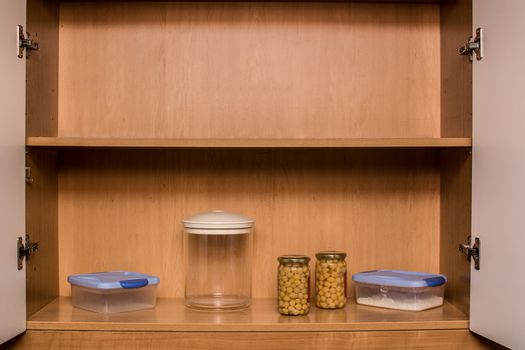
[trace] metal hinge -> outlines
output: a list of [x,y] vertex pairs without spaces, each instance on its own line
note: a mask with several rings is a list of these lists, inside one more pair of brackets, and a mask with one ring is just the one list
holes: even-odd
[[459,247],[459,251],[465,254],[466,255],[469,262],[473,259],[474,259],[474,266],[476,270],[480,270],[480,240],[477,236],[474,241],[474,243],[471,247],[471,236],[467,236],[467,244],[460,244]]
[[34,180],[31,174],[31,167],[25,167],[25,180],[26,184],[31,184],[35,181]]
[[17,33],[18,51],[17,56],[18,58],[22,58],[24,57],[23,53],[25,48],[26,52],[26,58],[29,58],[29,53],[31,50],[36,51],[39,49],[38,43],[34,41],[34,40],[30,38],[30,33],[26,32],[24,32],[24,27],[21,25],[17,25]]
[[39,246],[38,242],[30,242],[30,236],[26,234],[25,239],[25,245],[22,237],[18,237],[17,244],[17,266],[18,270],[23,270],[23,261],[25,257],[26,261],[30,259],[30,257],[34,252],[38,251]]
[[459,50],[460,55],[468,55],[470,60],[473,61],[473,56],[475,52],[477,60],[481,60],[483,57],[483,28],[476,28],[476,38],[469,37],[467,41]]

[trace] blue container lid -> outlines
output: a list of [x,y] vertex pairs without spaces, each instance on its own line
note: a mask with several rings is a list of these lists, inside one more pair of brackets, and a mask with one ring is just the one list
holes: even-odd
[[447,282],[447,278],[445,275],[397,270],[375,270],[371,271],[361,272],[352,276],[353,281],[363,283],[388,286],[417,288],[420,287],[430,287],[441,286]]
[[117,289],[124,288],[126,289],[143,287],[149,285],[157,285],[160,281],[159,277],[144,274],[124,271],[113,271],[109,272],[101,272],[86,274],[68,275],[68,281],[70,284],[89,288],[100,289]]

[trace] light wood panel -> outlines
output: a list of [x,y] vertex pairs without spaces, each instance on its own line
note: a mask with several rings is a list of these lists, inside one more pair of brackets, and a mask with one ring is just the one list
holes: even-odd
[[27,146],[46,147],[75,147],[98,148],[421,148],[444,147],[471,147],[471,138],[382,138],[348,139],[331,138],[327,139],[262,139],[258,138],[248,139],[170,139],[100,138],[79,138],[57,137],[27,137]]
[[472,133],[472,65],[467,56],[459,56],[459,49],[466,41],[468,37],[472,35],[472,0],[443,0],[441,4],[441,124],[441,137],[471,137]]
[[441,218],[440,222],[441,232],[440,245],[441,249],[440,262],[440,269],[448,278],[448,282],[445,288],[446,298],[463,312],[468,314],[470,303],[470,264],[464,254],[459,252],[458,245],[466,242],[468,237],[471,233],[472,168],[470,151],[460,151],[456,152],[442,151],[441,162]]
[[251,307],[242,311],[226,312],[207,312],[192,310],[184,306],[183,299],[159,299],[155,309],[113,314],[101,314],[83,310],[72,307],[70,298],[61,296],[29,319],[27,326],[29,330],[71,330],[136,331],[185,331],[208,332],[258,332],[263,331],[280,332],[303,331],[358,331],[442,329],[468,329],[468,318],[452,305],[447,303],[442,307],[420,312],[407,312],[356,305],[353,299],[348,301],[346,308],[341,310],[323,310],[313,307],[310,313],[305,317],[282,316],[277,311],[277,299],[254,299]]
[[472,334],[467,330],[434,330],[435,331],[363,332],[291,332],[233,333],[227,332],[223,333],[151,332],[54,332],[29,331],[12,345],[14,349],[93,349],[106,348],[127,350],[132,349],[211,349],[215,350],[258,349],[262,350],[275,349],[308,350],[325,349],[329,350],[350,349],[383,350],[416,349],[441,350],[502,349],[498,346]]
[[56,136],[58,128],[58,56],[59,8],[58,1],[52,0],[27,0],[27,25],[25,30],[30,32],[32,37],[39,45],[39,50],[35,52],[30,52],[30,58],[26,61],[26,136]]
[[[352,0],[346,1],[348,0],[334,0],[333,2],[337,3],[338,2],[351,2],[372,3],[376,2],[385,3],[433,3],[438,4],[443,0]],[[60,0],[60,2],[81,2],[86,0]],[[131,2],[144,1],[142,0],[114,0],[117,1],[124,1]],[[108,0],[87,0],[92,2],[103,2]],[[292,0],[286,2],[304,2],[304,0]],[[161,0],[158,2],[168,2],[172,0]],[[250,1],[253,2],[265,2],[263,1]],[[235,0],[231,2],[243,2]],[[321,0],[316,2],[322,2]]]
[[32,242],[39,242],[39,250],[26,262],[26,306],[27,316],[31,315],[58,296],[58,188],[57,155],[55,150],[32,149],[28,152],[25,164],[31,168],[32,183],[26,186],[26,232],[30,235]]
[[254,240],[253,293],[255,297],[275,296],[277,256],[288,253],[302,253],[312,256],[319,250],[335,249],[347,251],[350,273],[379,268],[392,268],[439,272],[439,175],[438,154],[430,150],[183,150],[63,150],[59,179],[60,295],[69,295],[70,289],[66,281],[68,274],[119,269],[132,270],[158,275],[161,279],[159,297],[183,297],[185,271],[182,242],[182,219],[199,212],[220,209],[241,213],[256,218]]
[[[441,247],[440,266],[441,272],[448,276],[449,282],[446,286],[446,298],[468,315],[470,304],[470,266],[466,259],[458,250],[458,244],[466,242],[466,237],[471,234],[471,155],[466,152],[452,152],[444,151],[441,160],[442,165],[441,176]],[[472,33],[472,0],[443,0],[441,6],[441,137],[472,137],[472,65],[466,56],[459,56],[458,51],[460,47]]]
[[182,138],[305,138],[440,137],[440,79],[439,6],[435,4],[306,3],[223,3],[82,2],[60,4],[59,137]]

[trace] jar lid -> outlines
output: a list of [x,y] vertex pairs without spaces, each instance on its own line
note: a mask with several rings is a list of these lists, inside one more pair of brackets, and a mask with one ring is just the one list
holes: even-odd
[[212,210],[214,211],[197,214],[190,217],[183,221],[183,224],[187,232],[193,234],[218,235],[243,234],[250,232],[255,220],[239,214],[227,212],[220,210]]
[[338,259],[342,260],[346,258],[347,254],[345,252],[339,251],[321,251],[317,253],[316,254],[316,258],[319,259]]
[[308,256],[302,255],[297,255],[292,254],[288,255],[283,255],[278,257],[279,264],[280,263],[307,263],[311,260]]

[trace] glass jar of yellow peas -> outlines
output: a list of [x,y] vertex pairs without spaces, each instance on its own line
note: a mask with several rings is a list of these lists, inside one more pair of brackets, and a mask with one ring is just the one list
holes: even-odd
[[346,253],[335,251],[323,251],[316,254],[317,261],[315,269],[316,303],[317,307],[325,309],[337,309],[345,307],[347,296],[347,278]]
[[286,315],[304,315],[308,313],[310,309],[310,271],[309,264],[310,258],[303,255],[283,255],[278,258],[279,263],[278,272],[278,309],[281,314]]

